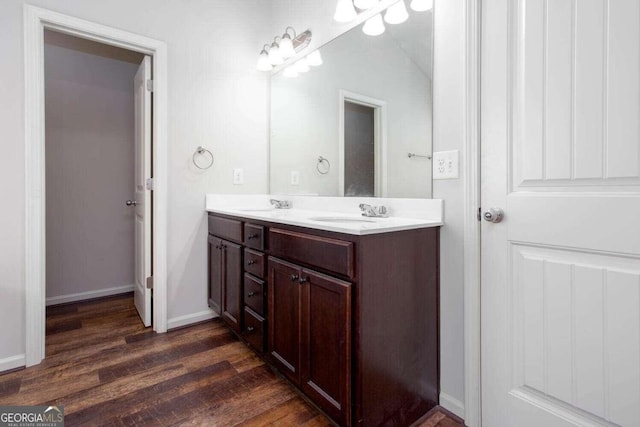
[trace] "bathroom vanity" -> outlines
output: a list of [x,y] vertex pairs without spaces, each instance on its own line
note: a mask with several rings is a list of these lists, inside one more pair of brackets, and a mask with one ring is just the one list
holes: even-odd
[[296,209],[286,210],[216,207],[208,206],[209,304],[236,333],[335,421],[342,425],[409,425],[438,403],[439,385],[439,326],[438,303],[439,227],[442,219],[365,218],[356,213],[331,213]]

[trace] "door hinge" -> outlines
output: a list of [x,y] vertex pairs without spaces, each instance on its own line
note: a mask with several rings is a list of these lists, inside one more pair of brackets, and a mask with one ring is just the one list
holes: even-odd
[[477,220],[480,221],[481,221],[482,217],[481,212],[481,207],[479,207],[477,213]]
[[153,178],[149,178],[147,179],[146,180],[146,189],[150,191],[156,190],[155,189],[155,185],[154,180]]
[[153,289],[153,276],[148,276],[146,280],[146,288],[149,289]]
[[153,92],[153,80],[149,79],[146,82],[146,89],[151,92]]

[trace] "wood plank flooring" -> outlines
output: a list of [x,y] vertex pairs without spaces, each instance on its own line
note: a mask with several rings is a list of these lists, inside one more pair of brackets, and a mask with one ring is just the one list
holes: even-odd
[[[134,308],[132,295],[128,294],[94,301],[54,307],[47,309],[46,359],[39,365],[0,376],[0,405],[65,405],[65,425],[160,426],[327,426],[334,425],[300,396],[293,387],[272,372],[270,368],[230,332],[221,321],[215,320],[163,334],[157,334],[143,327]],[[453,427],[462,425],[436,410],[432,416],[419,424],[426,427]]]

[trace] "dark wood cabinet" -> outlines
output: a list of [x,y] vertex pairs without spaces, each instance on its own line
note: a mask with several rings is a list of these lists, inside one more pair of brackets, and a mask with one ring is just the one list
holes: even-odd
[[[344,234],[218,214],[209,214],[209,305],[215,309],[218,305],[223,318],[243,340],[277,369],[338,424],[346,426],[405,426],[413,423],[439,402],[439,227],[426,228],[365,235]],[[216,245],[227,248],[216,253]]]
[[209,306],[223,317],[230,327],[237,332],[241,332],[242,320],[242,303],[243,299],[242,290],[242,250],[241,246],[214,236],[209,236]]

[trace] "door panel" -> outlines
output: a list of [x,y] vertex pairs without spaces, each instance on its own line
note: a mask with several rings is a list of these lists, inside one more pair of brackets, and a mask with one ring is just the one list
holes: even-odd
[[268,295],[268,322],[267,326],[269,331],[268,350],[272,362],[279,367],[282,372],[296,384],[300,384],[300,373],[301,303],[301,286],[298,280],[301,273],[300,269],[295,265],[270,257],[268,262],[269,268]]
[[135,150],[135,170],[134,174],[135,182],[135,235],[134,239],[135,251],[135,281],[134,300],[136,308],[145,326],[151,326],[151,290],[146,287],[146,279],[152,275],[151,214],[151,192],[146,189],[146,180],[151,177],[151,93],[147,90],[146,83],[151,77],[151,57],[145,56],[134,78]]
[[208,236],[208,258],[209,266],[208,270],[209,278],[209,306],[220,315],[222,315],[222,249],[221,251],[222,240],[212,236]]
[[350,416],[351,340],[351,284],[325,275],[307,270],[303,270],[302,275],[305,281],[303,288],[302,331],[302,348],[301,383],[304,391],[331,416],[347,425]]
[[242,305],[242,246],[226,241],[222,241],[223,270],[222,305],[222,315],[232,329],[239,333],[241,332]]
[[640,3],[635,0],[526,0],[484,0],[482,19],[482,174],[481,187],[483,208],[502,207],[506,218],[500,224],[482,223],[482,378],[483,426],[640,425],[640,182]]

